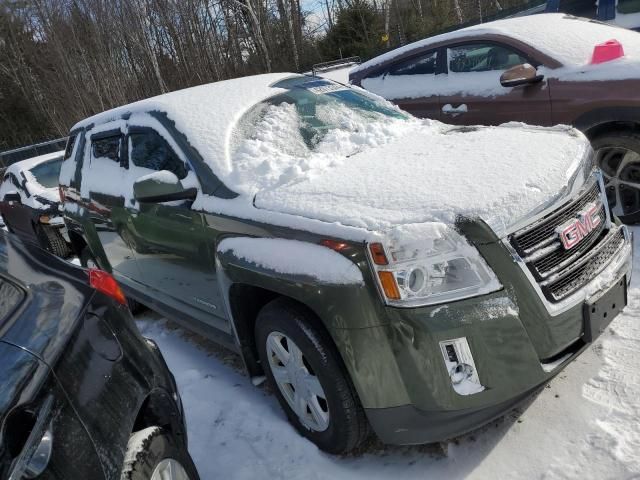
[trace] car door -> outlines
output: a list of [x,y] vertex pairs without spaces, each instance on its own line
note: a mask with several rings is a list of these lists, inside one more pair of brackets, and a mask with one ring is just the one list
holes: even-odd
[[447,80],[440,91],[440,103],[443,122],[464,125],[496,125],[507,122],[515,121],[538,125],[551,125],[551,110],[550,89],[545,78],[534,84],[507,88],[500,85],[500,77],[509,68],[526,63],[536,66],[536,62],[510,46],[494,42],[474,41],[446,47],[446,58]]
[[12,172],[6,174],[3,182],[2,213],[7,226],[11,231],[20,234],[33,238],[34,232],[32,223],[33,219],[33,214],[31,209],[24,204],[30,199],[30,195],[24,186],[26,182],[23,178],[22,181]]
[[[162,294],[162,301],[169,304],[187,306],[191,309],[189,313],[212,326],[230,332],[224,316],[213,260],[210,255],[213,250],[215,235],[211,236],[211,230],[205,228],[202,214],[191,209],[192,201],[180,200],[164,202],[138,202],[135,213],[132,217],[131,243],[141,272],[144,284]],[[132,176],[138,178],[154,172],[167,171],[176,175],[181,182],[192,187],[197,184],[197,179],[189,164],[166,139],[170,138],[167,130],[162,130],[162,135],[154,128],[130,125],[128,134],[129,168]]]
[[93,252],[97,259],[103,253],[115,276],[125,282],[138,279],[140,275],[133,253],[129,245],[127,235],[127,227],[130,223],[132,200],[126,187],[127,172],[125,168],[126,154],[124,140],[124,131],[121,126],[109,130],[107,125],[98,132],[89,134],[88,159],[83,165],[81,192],[86,202],[88,212],[103,252]]
[[361,80],[362,87],[391,101],[404,110],[420,118],[440,119],[440,103],[437,91],[442,78],[447,76],[439,73],[438,50],[431,50],[394,63],[383,69],[375,72]]

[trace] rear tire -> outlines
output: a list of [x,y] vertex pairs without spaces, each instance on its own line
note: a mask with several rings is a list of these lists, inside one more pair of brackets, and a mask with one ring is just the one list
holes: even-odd
[[57,228],[53,228],[47,225],[36,225],[35,228],[37,237],[42,248],[55,255],[61,258],[67,258],[71,252],[69,246],[58,229]]
[[200,480],[195,466],[188,452],[176,443],[174,438],[160,427],[150,427],[134,433],[130,436],[120,480],[164,480],[165,478],[173,480]]
[[632,131],[619,131],[617,132],[609,132],[597,137],[591,142],[596,154],[598,165],[603,173],[605,181],[605,188],[610,209],[623,223],[640,223],[640,134]]
[[[298,431],[324,451],[335,454],[343,454],[355,449],[369,436],[370,428],[357,394],[349,376],[331,339],[325,331],[317,326],[315,315],[302,306],[281,297],[263,307],[257,318],[255,335],[260,358],[267,380],[277,397],[289,420]],[[273,376],[276,369],[279,381]],[[281,361],[284,355],[287,361]]]

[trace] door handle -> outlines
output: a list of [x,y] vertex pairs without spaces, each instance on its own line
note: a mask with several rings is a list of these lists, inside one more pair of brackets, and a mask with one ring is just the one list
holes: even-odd
[[466,104],[461,104],[457,107],[454,107],[450,104],[445,104],[442,108],[442,112],[445,114],[454,115],[452,116],[457,116],[468,112],[468,108]]

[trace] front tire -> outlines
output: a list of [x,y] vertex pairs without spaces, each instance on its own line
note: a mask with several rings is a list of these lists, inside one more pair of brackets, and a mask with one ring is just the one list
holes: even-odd
[[69,246],[58,229],[57,228],[53,228],[47,225],[36,225],[35,228],[37,237],[42,248],[55,255],[63,259],[68,257],[71,252]]
[[150,427],[131,434],[128,444],[120,480],[199,480],[199,476],[190,456],[184,449],[177,445],[173,437],[159,427]]
[[316,317],[304,307],[285,299],[277,299],[264,306],[258,316],[256,326],[256,338],[260,359],[268,381],[276,395],[289,420],[298,431],[324,451],[335,454],[347,453],[361,444],[369,436],[370,428],[354,387],[331,339],[316,323]]
[[611,210],[623,223],[640,223],[640,134],[629,131],[619,131],[617,132],[610,132],[595,138],[592,142],[592,146],[596,152],[597,163],[603,173],[607,198]]

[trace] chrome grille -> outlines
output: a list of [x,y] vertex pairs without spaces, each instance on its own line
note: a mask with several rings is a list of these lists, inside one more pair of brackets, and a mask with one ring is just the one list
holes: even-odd
[[[567,203],[548,215],[511,235],[509,239],[511,244],[523,260],[548,300],[552,302],[557,302],[570,295],[590,281],[620,248],[625,241],[622,232],[618,229],[608,231],[606,204],[600,192],[599,186],[597,182],[585,190],[583,194],[575,200]],[[600,201],[602,205],[598,213],[600,221],[597,227],[586,236],[573,248],[568,250],[563,247],[556,229],[567,221],[577,217],[579,213],[590,203]]]

